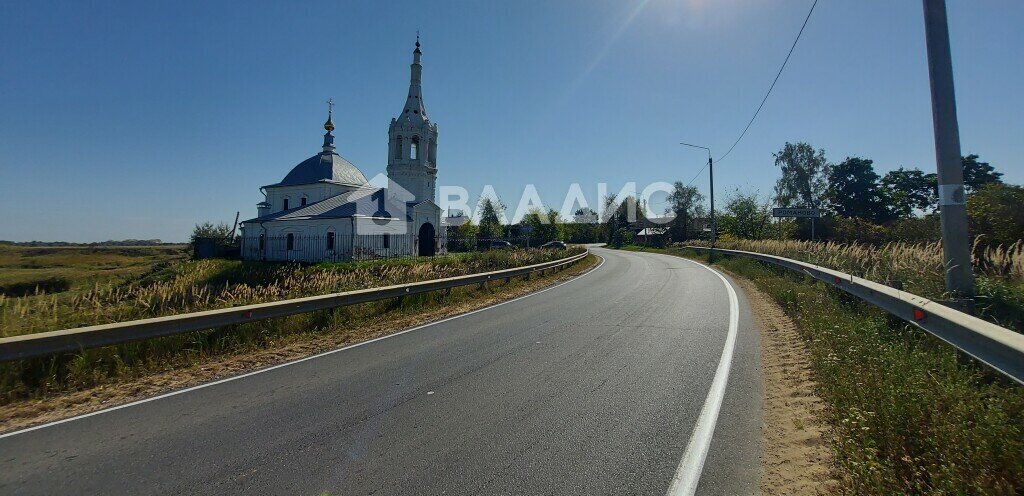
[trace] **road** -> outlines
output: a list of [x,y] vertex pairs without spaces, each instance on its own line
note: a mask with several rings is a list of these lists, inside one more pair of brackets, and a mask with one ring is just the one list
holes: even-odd
[[[605,262],[588,274],[532,296],[319,357],[79,419],[0,437],[0,494],[548,494],[665,494],[678,472],[698,476],[697,494],[757,494],[762,394],[758,336],[742,293],[738,291],[738,326],[719,413],[698,421],[706,404],[714,403],[713,381],[721,366],[729,332],[730,300],[724,279],[694,262],[663,255],[593,249]],[[691,462],[710,419],[713,428],[703,465],[680,470],[685,454]]]

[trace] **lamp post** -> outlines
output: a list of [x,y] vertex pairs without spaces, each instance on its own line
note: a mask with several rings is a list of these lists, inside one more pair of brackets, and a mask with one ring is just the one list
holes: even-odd
[[691,147],[703,149],[707,151],[708,155],[709,183],[711,234],[711,247],[714,248],[716,243],[717,235],[717,227],[715,217],[714,186],[713,177],[713,161],[710,148],[702,146],[682,142],[679,144]]

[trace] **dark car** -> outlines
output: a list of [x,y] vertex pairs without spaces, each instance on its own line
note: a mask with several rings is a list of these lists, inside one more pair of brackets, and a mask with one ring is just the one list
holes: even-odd
[[553,249],[566,249],[567,245],[564,242],[555,240],[557,241],[551,241],[540,246],[540,248]]
[[512,249],[515,247],[507,241],[501,240],[492,240],[489,246],[490,249]]

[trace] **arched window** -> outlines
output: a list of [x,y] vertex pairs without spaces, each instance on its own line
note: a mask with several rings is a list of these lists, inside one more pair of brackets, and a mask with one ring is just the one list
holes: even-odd
[[288,210],[289,206],[289,200],[288,198],[284,198],[283,201],[283,205],[282,210]]
[[259,249],[260,251],[264,250],[265,246],[265,234],[260,233],[259,238]]
[[399,160],[403,159],[403,140],[401,136],[398,136],[396,140],[395,158]]
[[411,142],[411,146],[410,159],[415,160],[419,159],[419,141],[418,137],[413,137]]
[[334,250],[335,246],[335,232],[329,231],[326,238],[326,250]]
[[294,234],[292,233],[288,233],[286,237],[286,250],[290,251],[294,249]]

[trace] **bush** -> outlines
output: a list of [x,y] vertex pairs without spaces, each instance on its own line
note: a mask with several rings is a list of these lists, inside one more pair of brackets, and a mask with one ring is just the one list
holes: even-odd
[[886,229],[869,221],[859,218],[834,217],[829,224],[829,239],[841,243],[863,243],[875,245],[882,243],[886,233]]
[[971,233],[975,236],[984,236],[983,243],[997,245],[1009,245],[1024,238],[1024,187],[999,183],[991,183],[983,186],[968,196],[967,205]]
[[32,281],[12,283],[5,285],[0,285],[0,294],[12,297],[20,297],[43,293],[49,294],[67,291],[70,287],[70,281],[64,277],[55,276]]

